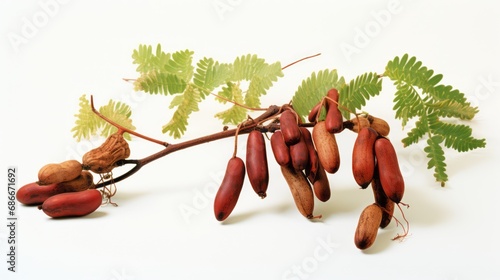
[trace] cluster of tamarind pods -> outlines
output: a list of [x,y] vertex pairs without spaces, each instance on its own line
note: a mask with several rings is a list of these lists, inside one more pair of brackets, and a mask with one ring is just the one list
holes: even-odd
[[115,163],[119,160],[127,158],[130,154],[130,150],[127,142],[123,137],[123,133],[118,132],[108,137],[102,145],[84,154],[81,164],[78,160],[69,160],[59,163],[51,163],[44,166],[38,171],[38,181],[26,184],[19,189],[16,194],[17,200],[26,205],[37,205],[44,213],[53,218],[85,216],[97,210],[103,203],[108,202],[110,194],[104,190],[97,190],[95,186],[92,173],[96,173],[102,175],[110,172],[115,167]]
[[[364,190],[371,184],[375,202],[364,209],[360,216],[355,234],[355,245],[360,249],[367,249],[375,242],[379,227],[384,228],[392,221],[395,205],[401,202],[404,191],[404,183],[394,148],[387,137],[390,130],[389,125],[384,120],[371,116],[359,115],[348,121],[344,121],[338,104],[339,92],[335,89],[330,89],[326,95],[310,112],[307,120],[314,125],[311,133],[305,126],[301,126],[301,119],[291,106],[285,107],[279,117],[279,129],[273,132],[269,142],[275,159],[279,165],[283,176],[291,191],[297,209],[303,216],[309,219],[321,218],[321,215],[313,215],[315,198],[325,203],[332,196],[327,174],[335,174],[340,166],[340,156],[335,136],[346,128],[357,133],[352,156],[352,170],[355,181]],[[228,217],[235,207],[243,185],[246,173],[253,189],[261,198],[265,198],[269,180],[269,175],[265,140],[262,132],[257,129],[250,132],[248,136],[245,162],[235,155],[228,162],[225,175],[214,200],[214,212],[217,220],[222,221]],[[326,112],[320,120],[321,111]]]

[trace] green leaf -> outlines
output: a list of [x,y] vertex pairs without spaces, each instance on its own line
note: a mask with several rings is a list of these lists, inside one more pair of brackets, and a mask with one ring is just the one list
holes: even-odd
[[83,139],[89,139],[92,135],[96,134],[97,130],[101,127],[103,121],[95,114],[92,111],[89,100],[87,99],[85,94],[79,98],[79,113],[74,115],[76,117],[75,126],[72,128],[73,136],[77,141],[81,141]]
[[159,71],[152,70],[151,72],[145,73],[138,78],[135,82],[135,91],[142,91],[153,94],[165,94],[163,95],[181,93],[186,89],[187,83],[176,75],[163,72]]
[[[339,107],[345,119],[350,119],[350,114],[355,112],[361,108],[366,105],[366,101],[380,93],[382,89],[382,81],[376,73],[365,73],[353,79],[348,83],[343,85],[339,90],[339,103],[341,106]],[[344,107],[348,109],[349,110],[345,110]]]
[[443,140],[443,137],[439,135],[435,135],[428,139],[427,142],[428,146],[423,149],[427,153],[427,157],[430,159],[428,163],[428,169],[434,168],[434,176],[436,180],[441,183],[442,187],[448,179],[446,172],[446,168],[445,157],[444,152],[440,144]]
[[139,45],[138,49],[134,50],[132,56],[134,64],[138,64],[136,71],[140,73],[146,73],[155,70],[162,69],[167,62],[170,58],[170,54],[167,54],[161,51],[161,46],[162,45],[158,44],[156,49],[156,53],[154,55],[152,51],[152,46],[144,45]]
[[472,129],[468,126],[461,124],[454,124],[442,122],[441,121],[436,123],[431,126],[432,132],[435,134],[440,135],[445,139],[444,143],[445,147],[454,149],[460,152],[463,152],[478,148],[483,148],[486,144],[485,139],[477,139],[472,136]]
[[193,79],[193,83],[201,89],[203,89],[204,93],[207,94],[209,93],[219,86],[225,83],[230,77],[232,68],[230,64],[220,64],[211,58],[204,58],[197,63],[197,68]]
[[405,127],[408,121],[414,117],[421,115],[425,113],[424,103],[422,99],[416,90],[410,85],[402,83],[397,85],[397,90],[395,94],[393,111],[395,109],[395,117],[402,120],[402,126]]
[[411,146],[409,145],[417,143],[428,133],[429,129],[429,125],[427,117],[425,114],[419,117],[421,118],[416,122],[415,123],[415,127],[408,132],[406,137],[402,139],[402,144],[403,142],[404,147]]
[[183,135],[187,128],[188,123],[188,119],[191,113],[199,110],[198,103],[202,100],[200,91],[196,88],[192,86],[188,86],[184,92],[174,98],[175,102],[172,103],[171,106],[173,108],[172,104],[177,108],[173,115],[171,119],[167,124],[162,127],[162,133],[168,133],[175,138],[179,138]]
[[314,72],[307,79],[303,80],[301,84],[296,91],[292,99],[292,103],[295,110],[300,116],[306,117],[312,108],[325,97],[328,91],[332,88],[340,89],[345,83],[344,77],[339,77],[336,70],[330,70],[326,69],[318,72]]
[[253,75],[250,77],[250,81],[249,86],[244,99],[245,103],[248,107],[255,108],[259,108],[261,104],[260,101],[261,96],[266,94],[267,90],[268,90],[272,87],[273,83],[277,81],[279,77],[284,77],[281,68],[281,64],[278,62],[270,65],[266,63],[262,64],[258,63],[255,67]]
[[[99,112],[103,115],[112,120],[119,125],[132,131],[136,129],[132,123],[131,116],[131,110],[129,106],[123,103],[114,101],[113,100],[109,100],[108,104],[100,107]],[[116,132],[117,128],[113,126],[106,122],[105,122],[102,128],[101,136],[106,137]],[[130,136],[126,132],[123,138],[130,140]]]
[[451,99],[448,99],[435,102],[429,102],[425,104],[428,108],[438,112],[439,116],[444,117],[452,118],[453,117],[458,118],[464,120],[471,120],[475,115],[478,111],[477,107],[471,107],[470,104],[464,104]]
[[[222,112],[217,113],[215,116],[223,121],[223,124],[237,124],[244,120],[247,116],[247,110],[243,107],[236,105],[232,105],[229,109]],[[234,102],[238,104],[242,104],[243,100],[242,92],[238,85],[229,82],[226,87],[223,87],[222,91],[218,95]],[[223,103],[226,103],[226,101],[221,99],[217,99]]]

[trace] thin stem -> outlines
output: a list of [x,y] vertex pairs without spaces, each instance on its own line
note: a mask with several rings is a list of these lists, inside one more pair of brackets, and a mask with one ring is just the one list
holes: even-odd
[[254,108],[247,106],[243,104],[238,103],[234,101],[230,100],[226,98],[213,93],[209,93],[212,95],[225,101],[233,104],[240,107],[244,108],[248,110],[257,111],[263,111],[268,110],[265,108]]
[[283,69],[280,70],[283,70],[295,64],[304,60],[308,59],[321,55],[321,53],[319,53],[317,54],[305,57],[289,64],[281,68]]

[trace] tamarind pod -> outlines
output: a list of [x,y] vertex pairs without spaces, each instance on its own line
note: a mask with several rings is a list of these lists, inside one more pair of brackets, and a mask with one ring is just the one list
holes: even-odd
[[226,219],[231,213],[236,205],[243,186],[245,174],[245,167],[244,163],[242,159],[238,157],[232,157],[228,162],[225,174],[221,184],[216,194],[214,202],[214,210],[215,216],[218,221],[222,221]]
[[102,196],[100,191],[95,189],[88,189],[83,191],[63,193],[52,196],[45,200],[43,204],[39,207],[44,213],[53,218],[85,216],[95,211],[102,203]]
[[337,90],[333,88],[328,91],[327,96],[328,97],[326,101],[327,107],[327,112],[325,118],[325,123],[327,131],[331,133],[337,133],[343,130],[343,118],[341,113],[338,107],[339,94]]
[[264,137],[260,131],[254,130],[249,133],[247,140],[246,161],[246,168],[249,180],[251,185],[254,190],[261,198],[265,198],[269,180],[269,173],[268,166],[266,149],[266,145]]
[[352,131],[358,133],[362,127],[370,127],[370,123],[368,119],[367,118],[362,116],[358,116],[358,117],[353,118],[345,123],[343,127],[347,128]]
[[115,167],[115,163],[120,160],[128,158],[130,154],[130,149],[127,141],[123,137],[122,133],[116,132],[108,137],[102,145],[85,153],[82,159],[82,165],[85,170],[90,170],[96,173],[108,173]]
[[310,162],[309,161],[309,152],[308,147],[303,136],[301,136],[299,142],[293,145],[289,146],[290,157],[291,159],[292,165],[296,170],[301,171],[307,168],[308,168]]
[[359,131],[353,147],[352,160],[352,170],[354,178],[356,182],[361,188],[365,189],[370,183],[372,181],[375,167],[375,163],[374,144],[378,136],[377,132],[373,129],[369,127],[364,127]]
[[322,106],[322,102],[320,101],[312,108],[308,115],[308,118],[309,122],[313,123],[316,122],[316,119],[319,113]]
[[270,141],[272,150],[276,161],[280,166],[286,166],[290,164],[291,162],[289,148],[286,144],[283,139],[282,133],[279,129],[272,134]]
[[338,171],[340,164],[340,157],[337,142],[334,134],[329,133],[326,129],[324,121],[319,121],[313,128],[312,137],[317,153],[320,162],[326,172],[332,174]]
[[297,121],[298,121],[295,114],[292,110],[285,110],[281,115],[279,121],[280,119],[280,126],[285,143],[289,146],[293,145],[300,141],[300,137],[301,135],[299,127]]
[[387,227],[391,222],[395,207],[395,203],[387,197],[381,185],[377,167],[376,167],[372,182],[371,184],[374,196],[375,203],[379,205],[383,210],[381,222],[379,226],[383,228]]
[[317,153],[313,142],[311,133],[307,128],[303,127],[301,127],[301,132],[307,146],[309,161],[308,165],[305,170],[305,174],[308,178],[311,183],[314,183],[319,165],[319,161]]
[[94,185],[93,180],[93,176],[89,171],[83,170],[80,175],[76,178],[72,180],[59,183],[59,187],[65,189],[67,193],[68,192],[75,191],[82,191],[93,187]]
[[404,192],[404,180],[400,170],[396,153],[394,148],[391,142],[386,138],[378,138],[375,142],[374,146],[375,156],[377,161],[378,171],[379,176],[382,187],[385,193],[390,199],[396,203],[400,202],[403,196]]
[[354,237],[356,247],[362,250],[366,249],[372,246],[376,239],[377,234],[378,230],[382,217],[382,209],[378,205],[374,203],[366,207],[361,213],[355,233],[355,239]]
[[289,166],[280,166],[281,170],[286,182],[290,189],[295,203],[297,208],[301,214],[305,217],[309,219],[318,218],[322,216],[313,216],[314,206],[314,195],[311,187],[307,179],[302,171],[296,171],[293,167]]
[[313,188],[313,190],[315,195],[320,201],[325,202],[329,200],[331,196],[331,192],[330,187],[329,180],[325,171],[323,167],[319,164],[317,171],[316,177],[313,183],[312,182]]
[[38,175],[38,185],[47,185],[71,180],[77,177],[81,174],[82,168],[82,164],[75,160],[69,160],[59,163],[51,163],[44,166],[39,170]]
[[37,205],[42,204],[45,200],[54,195],[65,192],[66,191],[58,186],[60,184],[54,183],[47,185],[40,185],[36,182],[32,182],[25,185],[18,189],[16,193],[16,199],[21,203],[27,205]]
[[388,135],[390,131],[390,127],[388,123],[384,120],[380,118],[369,115],[367,118],[370,123],[370,125],[374,130],[378,132],[379,135],[384,136],[384,137]]

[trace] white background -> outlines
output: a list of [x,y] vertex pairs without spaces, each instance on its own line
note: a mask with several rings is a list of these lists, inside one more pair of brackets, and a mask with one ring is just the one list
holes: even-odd
[[[411,224],[409,237],[402,242],[390,241],[402,229],[393,223],[380,233],[373,247],[363,253],[354,247],[353,236],[359,214],[373,200],[371,191],[357,188],[350,172],[350,156],[355,134],[346,131],[338,137],[343,162],[340,171],[330,177],[333,192],[331,201],[317,204],[315,212],[324,216],[320,221],[310,222],[299,214],[276,164],[270,161],[271,179],[267,199],[260,200],[246,182],[235,211],[223,224],[215,220],[212,207],[213,196],[232,151],[232,138],[178,152],[152,163],[132,177],[118,184],[117,207],[105,206],[85,218],[52,220],[34,207],[18,206],[17,255],[17,273],[7,272],[7,219],[0,225],[0,279],[9,279],[285,279],[499,279],[498,166],[498,110],[500,89],[499,18],[496,1],[257,1],[235,0],[179,1],[23,1],[5,0],[0,3],[0,41],[1,121],[0,156],[2,172],[6,174],[7,166],[17,166],[19,186],[36,180],[38,169],[45,164],[81,156],[86,150],[104,141],[99,138],[77,143],[71,133],[78,107],[78,98],[83,94],[93,94],[97,106],[105,105],[110,98],[128,103],[133,109],[133,120],[139,132],[168,141],[176,141],[161,133],[161,126],[169,120],[172,112],[167,109],[171,97],[138,94],[122,78],[137,77],[131,57],[132,51],[140,44],[161,44],[165,52],[189,49],[195,52],[195,62],[205,56],[229,63],[237,56],[254,53],[270,62],[279,61],[284,65],[302,57],[318,53],[323,55],[290,67],[263,99],[264,106],[288,102],[302,80],[316,70],[335,69],[348,80],[367,71],[382,72],[390,59],[408,52],[445,77],[442,82],[460,89],[481,111],[471,123],[475,137],[487,139],[487,147],[467,153],[447,152],[449,181],[444,189],[435,182],[420,144],[404,149],[399,141],[406,133],[393,117],[392,102],[394,90],[389,80],[384,80],[384,90],[365,110],[389,120],[392,127],[391,138],[395,144],[406,181],[405,202],[412,206],[404,211]],[[221,130],[221,124],[212,117],[221,107],[211,99],[201,105],[201,111],[192,115],[184,140]],[[131,158],[140,158],[160,150],[160,146],[133,138]],[[6,187],[1,192],[0,217],[7,216]],[[239,155],[244,157],[246,137],[240,137]],[[192,209],[191,215],[182,214],[182,209]]]

